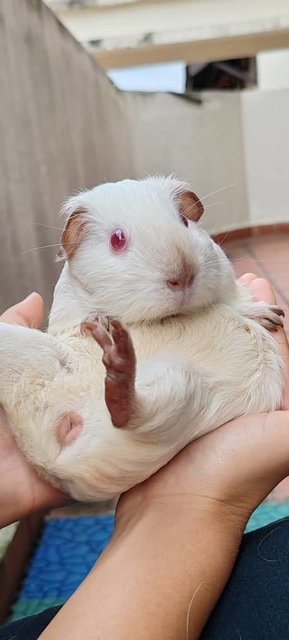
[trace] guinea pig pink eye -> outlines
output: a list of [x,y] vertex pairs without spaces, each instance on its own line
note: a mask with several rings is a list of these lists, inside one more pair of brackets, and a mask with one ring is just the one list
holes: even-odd
[[181,215],[180,216],[181,220],[183,224],[187,227],[188,227],[188,220],[185,216]]
[[112,249],[116,252],[120,252],[124,251],[127,247],[128,241],[125,232],[120,228],[116,228],[111,235],[110,240],[110,244]]

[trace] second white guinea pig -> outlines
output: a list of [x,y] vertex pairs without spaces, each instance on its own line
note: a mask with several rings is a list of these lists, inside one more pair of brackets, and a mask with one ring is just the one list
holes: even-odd
[[0,323],[0,400],[8,415],[16,440],[31,463],[42,475],[78,500],[95,500],[113,497],[148,477],[169,460],[190,441],[235,417],[253,411],[269,411],[280,407],[282,396],[282,365],[275,342],[268,330],[281,325],[283,312],[276,306],[254,302],[248,290],[236,281],[229,262],[221,249],[198,224],[204,207],[187,184],[172,177],[151,177],[140,181],[129,180],[102,185],[71,198],[65,207],[66,224],[62,237],[62,249],[66,261],[55,291],[48,333]]

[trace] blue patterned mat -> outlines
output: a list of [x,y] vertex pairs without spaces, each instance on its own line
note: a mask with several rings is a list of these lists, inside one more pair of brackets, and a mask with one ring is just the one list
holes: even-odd
[[[112,515],[93,515],[78,517],[54,518],[47,521],[32,560],[17,601],[14,605],[12,619],[16,619],[62,603],[72,594],[91,568],[108,543],[113,531],[114,519]],[[277,504],[264,503],[255,511],[248,524],[247,531],[251,531],[281,518],[289,516],[289,502]]]
[[114,519],[113,515],[88,516],[60,518],[54,518],[47,521],[32,559],[16,603],[13,608],[12,620],[38,612],[46,608],[63,603],[74,591],[89,571],[108,543],[113,531]]

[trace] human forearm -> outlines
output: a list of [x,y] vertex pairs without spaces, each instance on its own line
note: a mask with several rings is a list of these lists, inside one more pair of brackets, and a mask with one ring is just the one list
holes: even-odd
[[68,629],[70,640],[85,636],[86,640],[97,638],[113,640],[185,640],[198,638],[201,630],[227,582],[237,554],[243,529],[239,519],[229,518],[222,506],[204,506],[204,501],[197,505],[180,497],[180,505],[157,503],[142,509],[142,513],[134,516],[118,528],[108,548],[87,578],[42,635],[43,640],[63,638]]

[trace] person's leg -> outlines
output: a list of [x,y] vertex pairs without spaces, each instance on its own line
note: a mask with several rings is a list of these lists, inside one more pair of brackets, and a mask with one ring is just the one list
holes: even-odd
[[201,640],[289,640],[289,634],[289,518],[286,518],[244,536],[239,555],[229,582],[201,636]]
[[61,607],[55,607],[46,610],[38,614],[33,615],[2,626],[0,628],[0,640],[37,640],[39,636],[59,610]]

